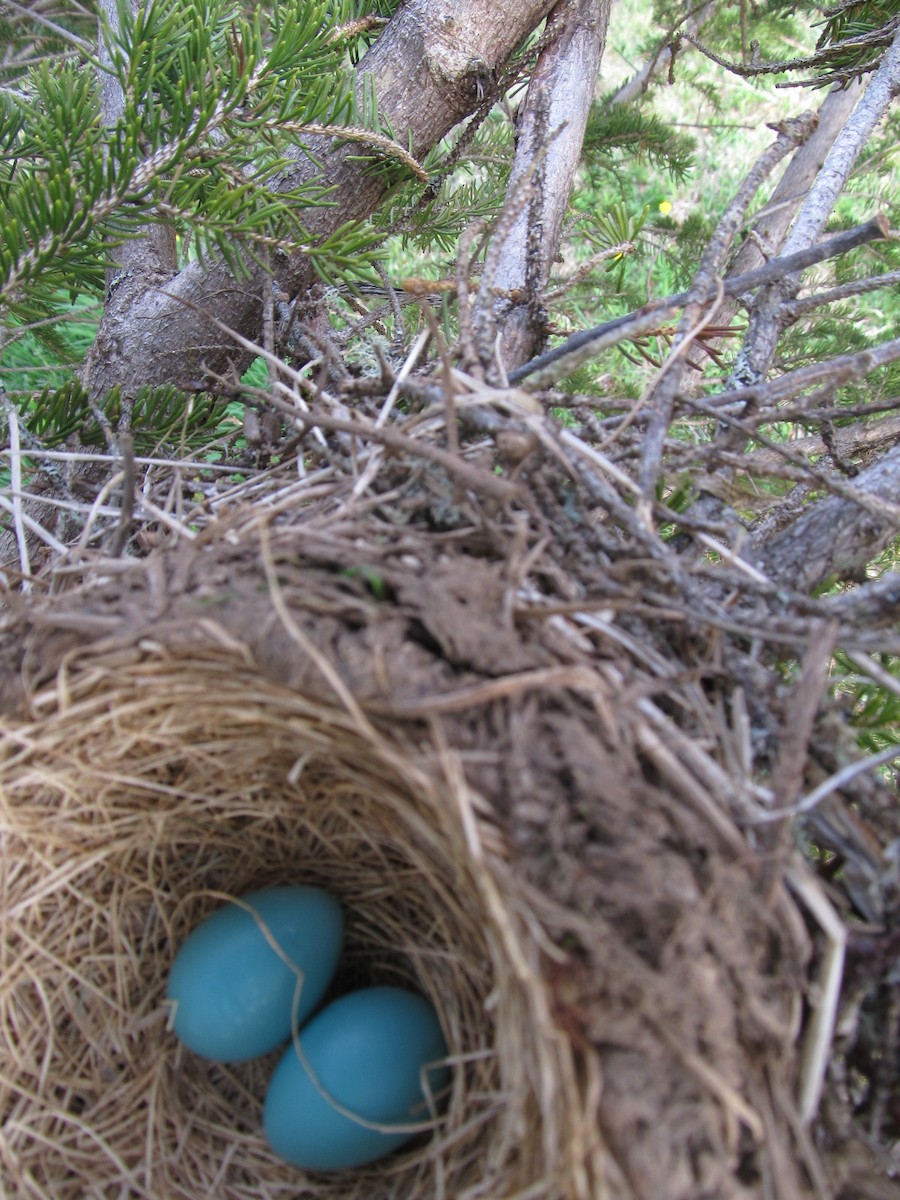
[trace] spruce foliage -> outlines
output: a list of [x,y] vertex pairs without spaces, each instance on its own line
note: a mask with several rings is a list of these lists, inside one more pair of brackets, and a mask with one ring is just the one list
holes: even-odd
[[[343,46],[332,29],[357,6],[317,3],[256,8],[251,20],[238,15],[228,0],[154,0],[134,11],[122,0],[116,31],[104,24],[100,54],[80,54],[77,61],[44,62],[3,93],[0,114],[2,241],[0,248],[0,301],[13,319],[33,319],[37,311],[51,312],[57,295],[102,294],[105,247],[141,231],[150,221],[173,221],[202,257],[215,248],[237,272],[243,267],[240,247],[251,253],[260,246],[306,247],[308,240],[302,221],[302,208],[327,202],[317,186],[277,193],[267,186],[286,163],[284,125],[352,123],[360,117],[354,110]],[[309,247],[323,274],[351,269],[367,239],[359,230],[348,230],[325,246]],[[105,76],[121,90],[124,103],[113,121],[104,123],[97,79]]]
[[[357,2],[254,5],[246,16],[229,0],[154,0],[138,6],[119,0],[116,23],[99,22],[100,36],[90,43],[83,19],[44,38],[45,28],[13,13],[1,18],[10,51],[0,73],[0,349],[18,341],[41,347],[40,360],[72,361],[66,338],[57,331],[78,300],[103,301],[115,246],[146,231],[148,224],[165,220],[177,229],[182,259],[220,255],[239,277],[248,255],[257,258],[270,248],[305,249],[323,279],[371,278],[372,249],[382,235],[368,225],[348,225],[315,244],[304,226],[304,211],[330,201],[318,184],[275,190],[270,185],[289,162],[287,147],[308,124],[379,128],[374,102],[359,112],[351,85],[352,64],[341,29],[353,27],[367,7]],[[33,411],[28,421],[50,442],[58,442],[77,429],[91,442],[80,391],[66,383],[62,388],[15,397]],[[172,388],[147,399],[143,414],[157,440],[172,426]],[[116,112],[104,112],[101,100],[103,83],[122,98]]]

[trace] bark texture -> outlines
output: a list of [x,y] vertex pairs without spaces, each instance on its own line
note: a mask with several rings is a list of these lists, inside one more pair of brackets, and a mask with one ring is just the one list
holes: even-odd
[[[830,149],[864,90],[864,85],[859,81],[853,81],[844,88],[834,88],[826,96],[819,110],[817,128],[793,154],[767,205],[756,217],[751,234],[745,238],[729,268],[729,275],[739,275],[759,267],[771,256],[779,253],[795,216],[823,164]],[[740,305],[736,297],[726,297],[717,311],[716,326],[727,327],[737,314]],[[695,373],[684,380],[685,390],[692,396],[700,395],[702,388],[702,378]],[[705,340],[711,345],[720,344],[722,340],[711,337]]]
[[900,530],[900,506],[895,502],[900,494],[900,447],[896,447],[872,466],[859,474],[853,482],[857,489],[876,503],[865,507],[848,499],[832,497],[815,505],[763,548],[757,560],[764,572],[778,584],[803,592],[808,591],[835,573],[847,573],[862,569]]
[[[817,173],[783,247],[783,254],[791,253],[814,243],[821,234],[860,154],[900,90],[900,29],[850,117],[835,138],[821,168]],[[746,337],[733,372],[733,378],[740,383],[754,382],[764,377],[784,327],[783,301],[794,298],[798,285],[781,284],[762,294],[753,309]]]
[[[806,141],[796,150],[764,210],[754,219],[753,236],[745,239],[729,270],[729,274],[739,274],[762,265],[766,257],[779,252],[795,214],[819,172],[834,142],[864,91],[864,85],[859,81],[853,81],[844,88],[833,88],[826,96],[819,110],[817,127]],[[720,314],[718,321],[724,323]]]
[[[489,0],[407,0],[359,66],[357,87],[361,96],[368,76],[373,81],[381,113],[390,123],[398,140],[419,157],[476,107],[483,90],[509,56],[553,7],[551,0],[525,0],[507,9]],[[257,269],[247,280],[236,280],[224,263],[205,269],[195,262],[163,283],[134,274],[123,280],[110,301],[84,375],[88,388],[97,397],[118,384],[127,396],[145,384],[185,383],[202,377],[205,367],[221,373],[239,356],[225,334],[208,319],[207,313],[246,337],[258,338],[262,320],[263,273]],[[369,215],[383,196],[384,184],[362,170],[359,146],[336,146],[330,139],[310,138],[296,152],[296,166],[281,182],[285,189],[316,178],[333,187],[331,206],[310,210],[304,217],[312,238],[325,238],[343,223]],[[308,257],[296,254],[273,263],[280,286],[294,296],[315,281]]]
[[[177,273],[177,249],[175,229],[171,224],[156,223],[147,225],[142,236],[128,239],[118,246],[110,247],[110,259],[115,265],[107,271],[107,287],[114,285],[122,278],[136,277],[146,285],[150,281],[162,285]],[[110,69],[100,73],[101,114],[104,126],[111,129],[122,116],[125,108],[125,99],[117,76]],[[106,38],[121,35],[121,17],[118,0],[100,0],[100,24],[106,26],[107,37],[99,36],[100,62],[105,68],[113,67]],[[139,0],[129,0],[132,11],[137,12]]]
[[558,35],[541,57],[529,87],[527,99],[518,120],[516,157],[507,195],[507,203],[519,201],[523,186],[531,189],[527,202],[523,204],[513,227],[504,238],[494,282],[499,289],[524,293],[521,300],[501,302],[499,314],[502,326],[501,354],[505,367],[516,367],[531,357],[543,338],[544,318],[540,300],[558,251],[562,226],[579,160],[609,19],[610,0],[577,0],[557,5],[548,24],[548,33]]

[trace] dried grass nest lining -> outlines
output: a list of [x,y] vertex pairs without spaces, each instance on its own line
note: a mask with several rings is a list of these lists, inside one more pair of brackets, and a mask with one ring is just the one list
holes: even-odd
[[[58,1200],[117,1197],[185,1200],[314,1196],[415,1198],[577,1194],[569,1164],[584,1160],[581,1110],[566,1046],[550,1022],[527,894],[510,872],[491,824],[472,809],[464,787],[433,762],[427,771],[339,711],[267,683],[224,651],[158,652],[121,670],[102,661],[36,700],[40,721],[7,727],[0,773],[3,930],[0,973],[0,1177],[12,1196]],[[188,931],[218,903],[214,895],[287,882],[319,883],[341,898],[348,917],[348,951],[338,988],[374,981],[406,983],[426,993],[438,1008],[457,1062],[451,1102],[439,1135],[416,1151],[366,1171],[304,1177],[271,1156],[260,1133],[261,1104],[272,1061],[223,1068],[180,1051],[161,1006],[170,959]]]

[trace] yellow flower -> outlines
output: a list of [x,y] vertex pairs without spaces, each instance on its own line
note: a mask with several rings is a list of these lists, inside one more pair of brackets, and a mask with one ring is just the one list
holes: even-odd
[[668,215],[672,210],[673,205],[669,200],[664,200],[659,203],[658,207],[661,214]]

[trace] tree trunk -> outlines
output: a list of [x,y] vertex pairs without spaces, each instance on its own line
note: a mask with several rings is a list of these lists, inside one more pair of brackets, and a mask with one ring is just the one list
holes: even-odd
[[[552,0],[525,0],[507,9],[488,0],[408,0],[398,11],[358,68],[358,95],[373,81],[381,115],[391,126],[400,142],[419,158],[476,107],[485,86],[489,86],[509,56],[553,7]],[[118,384],[127,397],[143,385],[182,384],[202,378],[206,369],[224,373],[231,361],[241,366],[246,360],[226,334],[207,318],[211,313],[228,328],[254,340],[260,337],[264,272],[251,266],[251,278],[237,281],[223,262],[207,268],[195,262],[170,278],[146,280],[136,275],[124,280],[111,297],[83,377],[94,397]],[[331,206],[309,210],[304,216],[311,238],[324,239],[347,221],[366,218],[383,198],[384,184],[362,170],[359,145],[336,146],[330,138],[308,138],[296,152],[296,165],[280,183],[286,189],[316,178],[333,187]],[[316,278],[306,255],[299,253],[274,261],[276,280],[292,297],[311,285]]]

